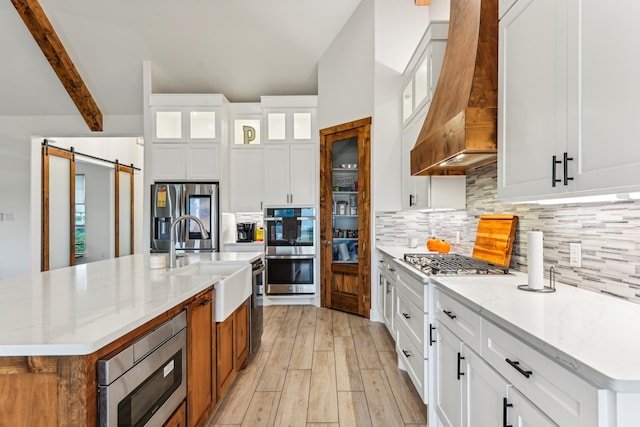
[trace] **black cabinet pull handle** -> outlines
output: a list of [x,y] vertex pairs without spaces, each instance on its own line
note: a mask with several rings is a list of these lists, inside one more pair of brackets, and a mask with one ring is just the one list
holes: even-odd
[[414,197],[411,193],[409,196],[409,205],[410,207],[413,206],[414,202],[413,204],[413,199]]
[[512,427],[512,425],[507,424],[508,410],[508,408],[513,407],[513,404],[508,403],[506,396],[504,399],[503,397],[503,427]]
[[452,311],[443,310],[443,311],[449,318],[453,320],[454,319],[457,317],[456,315],[452,313]]
[[519,365],[519,361],[513,361],[507,358],[506,357],[505,361],[509,364],[520,373],[527,378],[528,378],[532,375],[532,371],[528,370],[523,370]]
[[574,179],[573,177],[569,177],[568,174],[568,161],[573,161],[573,157],[568,157],[568,153],[566,151],[563,155],[564,180],[563,184],[566,186],[568,185],[568,181],[570,181]]
[[411,355],[408,351],[404,350],[402,350],[402,351],[406,358],[407,356],[407,358],[411,357]]
[[386,292],[387,294],[391,293],[391,289],[389,285],[389,282],[386,282]]
[[563,162],[560,161],[556,159],[558,158],[554,155],[552,157],[552,187],[556,187],[556,183],[561,182],[561,180],[560,179],[556,179],[557,174],[556,173],[556,165]]
[[435,329],[435,327],[431,324],[430,323],[429,340],[429,345],[432,346],[435,342],[435,340],[433,338],[433,332]]
[[407,313],[402,312],[404,313],[402,313],[403,317],[406,317],[404,318],[409,319],[412,317]]
[[462,356],[460,352],[458,352],[457,355],[457,380],[460,380],[461,376],[466,375],[462,372],[461,371],[461,360],[463,360],[466,358]]
[[214,300],[210,298],[205,300],[204,300],[200,302],[200,305],[203,306],[207,305],[213,301]]
[[389,267],[389,271],[394,272],[395,272],[395,269]]

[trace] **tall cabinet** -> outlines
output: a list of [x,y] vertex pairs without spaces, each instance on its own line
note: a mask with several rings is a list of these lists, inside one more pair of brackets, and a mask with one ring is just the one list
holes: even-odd
[[442,65],[446,46],[448,27],[448,22],[435,21],[430,24],[418,47],[414,53],[403,75],[402,106],[403,127],[402,132],[402,183],[401,206],[403,210],[450,209],[464,209],[466,204],[466,176],[412,176],[410,169],[410,152],[414,147],[426,116],[429,110]]
[[320,240],[322,245],[321,252],[321,266],[322,306],[329,307],[369,317],[371,303],[370,274],[370,138],[371,119],[368,118],[320,130],[320,153],[321,157],[320,174],[321,186],[320,209],[321,221]]
[[[498,196],[505,201],[530,201],[565,197],[636,192],[640,191],[640,150],[636,149],[640,132],[636,125],[637,95],[640,91],[640,82],[637,78],[640,62],[638,55],[630,55],[640,35],[637,19],[640,14],[640,5],[616,3],[605,8],[595,0],[513,0],[500,3],[499,51]],[[612,30],[605,36],[601,33],[604,28]]]
[[317,101],[317,96],[262,96],[261,103],[265,127],[264,144],[265,169],[264,190],[265,205],[277,207],[286,206],[315,206],[317,198],[317,125],[316,121]]

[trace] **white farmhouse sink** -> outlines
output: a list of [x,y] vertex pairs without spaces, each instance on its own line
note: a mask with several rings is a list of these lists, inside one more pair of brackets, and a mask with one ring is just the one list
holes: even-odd
[[217,262],[210,263],[204,262],[190,266],[186,269],[176,274],[181,275],[221,276],[221,279],[214,284],[215,290],[215,318],[216,322],[222,322],[240,306],[252,293],[252,270],[250,264],[241,265],[237,264],[228,264]]

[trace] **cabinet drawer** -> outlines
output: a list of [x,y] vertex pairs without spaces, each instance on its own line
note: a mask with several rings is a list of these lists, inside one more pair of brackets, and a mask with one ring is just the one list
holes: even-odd
[[396,324],[402,324],[405,328],[407,333],[415,344],[417,348],[421,349],[422,354],[424,347],[424,331],[425,315],[420,308],[413,303],[410,297],[402,286],[397,286],[396,301],[396,316],[395,320]]
[[434,291],[434,298],[435,316],[441,323],[445,325],[461,339],[467,345],[479,354],[482,355],[481,337],[480,333],[481,327],[481,323],[479,314],[473,311],[436,288]]
[[403,363],[406,368],[410,378],[414,384],[422,399],[424,402],[427,395],[425,388],[425,386],[428,382],[426,377],[427,369],[427,360],[423,358],[422,354],[416,347],[405,330],[404,326],[400,326],[397,331],[396,350],[399,358]]
[[411,272],[406,269],[411,268],[405,265],[403,261],[396,262],[397,270],[397,285],[402,288],[415,304],[422,309],[423,313],[428,313],[428,298],[425,290],[427,285],[421,280],[413,276]]
[[556,423],[562,426],[598,426],[598,389],[510,334],[492,323],[483,319],[483,357],[503,376]]

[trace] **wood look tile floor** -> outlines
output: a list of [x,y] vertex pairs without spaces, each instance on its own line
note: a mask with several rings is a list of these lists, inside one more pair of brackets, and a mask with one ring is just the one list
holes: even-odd
[[383,324],[345,313],[313,306],[293,305],[289,306],[268,306],[264,308],[264,330],[260,349],[250,360],[247,368],[241,371],[210,422],[208,427],[237,426],[256,427],[260,426],[341,427],[364,426],[372,427],[427,426],[426,408],[406,373],[398,369],[394,343]]

